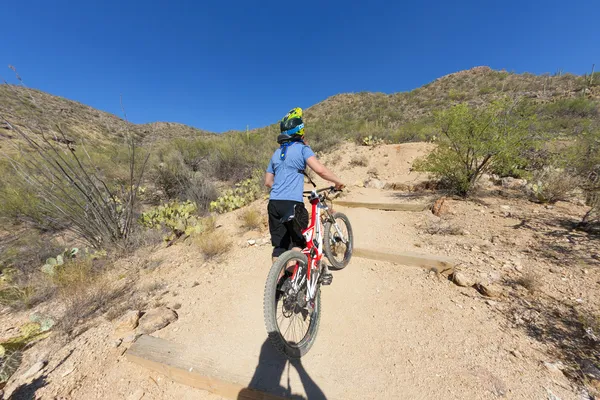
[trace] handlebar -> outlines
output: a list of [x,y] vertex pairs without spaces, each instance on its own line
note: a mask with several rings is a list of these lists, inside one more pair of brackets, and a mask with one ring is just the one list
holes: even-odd
[[[341,190],[336,190],[334,186],[330,186],[330,187],[313,190],[317,192],[315,193],[320,193],[325,191],[334,192],[341,192]],[[304,191],[303,194],[306,195],[310,195],[313,191]]]

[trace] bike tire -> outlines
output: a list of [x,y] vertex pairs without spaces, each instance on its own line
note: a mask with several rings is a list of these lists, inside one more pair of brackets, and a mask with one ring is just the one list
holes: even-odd
[[295,359],[299,359],[309,351],[315,341],[319,326],[321,309],[320,292],[320,285],[317,286],[317,293],[315,299],[315,308],[310,318],[309,328],[303,339],[298,343],[292,343],[287,341],[281,333],[277,321],[277,314],[278,300],[276,296],[278,283],[283,268],[292,260],[300,260],[306,265],[308,262],[306,256],[300,252],[291,250],[282,254],[272,266],[269,272],[265,286],[264,299],[263,303],[265,323],[269,338],[274,347],[286,357]]
[[350,222],[347,216],[342,213],[337,212],[332,215],[333,220],[341,219],[346,226],[348,234],[347,242],[348,241],[344,254],[344,257],[342,261],[338,261],[334,256],[334,250],[332,246],[331,228],[333,224],[331,221],[327,221],[324,226],[324,248],[323,250],[325,255],[331,264],[330,269],[337,270],[341,270],[347,266],[352,256],[353,246],[353,234]]

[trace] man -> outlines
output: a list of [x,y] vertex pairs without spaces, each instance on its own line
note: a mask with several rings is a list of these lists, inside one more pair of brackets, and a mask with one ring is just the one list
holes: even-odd
[[[316,157],[313,151],[304,142],[304,124],[302,120],[302,108],[294,108],[283,118],[280,124],[280,134],[277,139],[280,146],[274,153],[267,168],[265,178],[265,185],[271,189],[270,198],[268,208],[269,228],[274,249],[272,254],[273,262],[286,251],[292,249],[300,251],[306,244],[305,240],[301,233],[301,229],[305,229],[308,225],[309,217],[303,201],[304,177],[303,173],[307,165],[323,179],[333,183],[336,189],[341,190],[344,186],[340,179],[323,165]],[[297,223],[284,221],[292,214]]]

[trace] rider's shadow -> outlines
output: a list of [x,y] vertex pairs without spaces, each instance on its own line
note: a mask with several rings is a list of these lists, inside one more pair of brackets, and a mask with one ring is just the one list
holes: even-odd
[[[238,400],[244,400],[256,397],[250,397],[247,392],[252,389],[266,392],[270,394],[296,400],[305,399],[325,400],[326,396],[305,370],[300,359],[289,360],[279,353],[271,344],[267,338],[261,347],[261,351],[256,369],[247,389],[242,390],[238,396]],[[298,373],[307,397],[292,393],[289,376],[290,370],[290,366],[294,367]],[[287,368],[288,378],[287,388],[280,384],[281,379]]]

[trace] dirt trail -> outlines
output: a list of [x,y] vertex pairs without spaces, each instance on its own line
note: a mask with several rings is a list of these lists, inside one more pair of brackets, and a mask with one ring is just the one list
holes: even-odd
[[[270,262],[270,246],[248,246],[236,226],[236,212],[222,217],[220,222],[236,239],[234,249],[219,262],[205,262],[193,246],[178,245],[154,253],[149,257],[161,265],[139,278],[138,286],[150,282],[163,282],[165,286],[160,302],[169,305],[180,303],[179,320],[153,335],[190,347],[190,353],[213,361],[215,367],[238,377],[238,382],[284,396],[296,395],[311,399],[431,399],[546,399],[550,392],[563,400],[582,398],[564,375],[549,372],[542,362],[550,360],[543,345],[508,324],[504,314],[508,307],[504,299],[486,299],[470,288],[459,288],[443,277],[418,268],[354,258],[346,269],[334,273],[333,285],[322,289],[322,320],[315,345],[301,361],[292,365],[273,351],[266,338],[263,316],[263,289]],[[76,373],[61,378],[60,371],[48,378],[51,384],[37,391],[41,398],[66,398],[81,399],[126,399],[140,389],[144,399],[219,399],[215,395],[168,381],[165,377],[125,361],[120,350],[109,347],[112,324],[100,321],[97,326],[83,334],[54,356],[58,358],[68,355],[78,361]],[[407,213],[338,207],[350,217],[355,231],[356,246],[454,256],[461,260],[464,253],[457,245],[446,251],[449,241],[443,238],[422,238],[417,225],[433,218],[430,211]],[[345,200],[373,199],[372,190],[354,186]],[[398,167],[402,180],[407,180],[408,167]],[[343,172],[349,176],[365,176],[355,169]],[[384,146],[377,151],[398,152],[396,147]],[[91,356],[82,354],[85,347],[98,350]],[[383,199],[395,194],[379,192]],[[56,389],[58,384],[70,389],[62,391]],[[465,222],[469,217],[456,217]],[[396,196],[397,202],[407,200]]]

